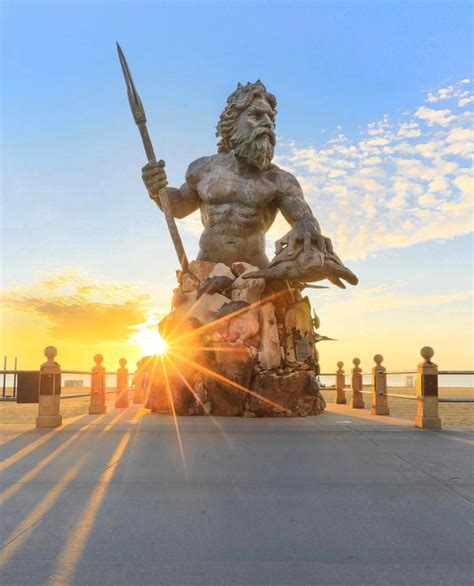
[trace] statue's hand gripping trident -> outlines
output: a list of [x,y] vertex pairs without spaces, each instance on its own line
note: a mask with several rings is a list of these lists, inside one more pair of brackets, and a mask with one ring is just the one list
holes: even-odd
[[[151,173],[155,179],[153,182],[153,188],[149,193],[151,198],[158,200],[164,213],[169,232],[175,248],[183,272],[188,271],[188,260],[184,248],[171,208],[166,188],[167,182],[164,170],[164,161],[156,161],[155,155],[152,143],[147,130],[145,112],[140,98],[136,90],[129,68],[122,50],[117,42],[117,49],[121,66],[124,76],[130,105],[135,122],[138,126],[149,163],[143,170],[144,178]],[[161,173],[157,167],[161,167],[162,171]]]

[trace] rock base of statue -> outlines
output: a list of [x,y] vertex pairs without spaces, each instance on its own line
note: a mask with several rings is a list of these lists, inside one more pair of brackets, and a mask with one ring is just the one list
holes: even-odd
[[205,261],[192,261],[188,273],[178,275],[179,286],[174,292],[171,312],[160,323],[160,332],[169,344],[167,356],[146,362],[148,371],[145,375],[149,388],[146,407],[157,413],[174,413],[180,415],[207,415],[256,417],[283,417],[317,415],[325,409],[325,402],[320,392],[318,355],[309,299],[285,283],[268,285],[263,278],[243,278],[246,274],[255,271],[256,267],[243,262],[234,263],[231,267]]

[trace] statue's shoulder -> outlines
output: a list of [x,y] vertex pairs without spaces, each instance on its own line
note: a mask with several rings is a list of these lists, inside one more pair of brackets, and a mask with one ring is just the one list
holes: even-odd
[[290,188],[300,188],[299,182],[293,174],[289,172],[282,169],[274,164],[272,164],[266,172],[268,178],[276,184],[279,191],[284,191]]
[[195,160],[189,166],[186,175],[186,179],[187,183],[191,185],[197,183],[201,178],[202,180],[203,175],[209,172],[218,165],[222,164],[223,154],[216,154],[215,155],[205,156]]

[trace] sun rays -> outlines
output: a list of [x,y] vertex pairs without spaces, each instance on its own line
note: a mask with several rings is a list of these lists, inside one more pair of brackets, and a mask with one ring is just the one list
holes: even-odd
[[[248,396],[252,396],[268,405],[278,413],[285,413],[285,407],[265,397],[244,385],[224,375],[214,361],[213,356],[233,354],[237,360],[240,354],[243,362],[249,361],[249,347],[244,344],[219,343],[214,335],[220,327],[225,327],[231,320],[251,311],[257,310],[264,304],[277,300],[288,293],[289,287],[265,296],[255,302],[239,308],[225,315],[217,315],[215,319],[203,324],[193,318],[195,311],[201,303],[205,302],[206,290],[185,309],[175,309],[162,320],[158,328],[149,320],[132,336],[131,341],[140,345],[147,356],[139,366],[146,373],[144,386],[146,397],[145,405],[152,410],[167,413],[172,416],[184,467],[186,468],[184,452],[181,440],[173,390],[176,386],[185,388],[203,413],[209,414],[193,387],[192,375],[196,373],[209,377]],[[157,396],[160,392],[161,386],[161,402],[159,406]],[[163,406],[163,395],[165,395],[167,405]]]
[[151,326],[147,323],[141,325],[136,333],[131,336],[130,341],[140,346],[142,352],[146,355],[162,355],[166,353],[167,349],[167,342],[158,331],[155,325]]
[[[254,397],[270,406],[278,413],[284,413],[286,408],[226,376],[215,368],[211,355],[230,353],[237,357],[241,354],[243,361],[248,360],[248,347],[244,344],[223,344],[213,340],[212,335],[216,329],[248,311],[256,310],[265,303],[275,300],[286,293],[286,289],[273,293],[251,304],[199,326],[191,319],[194,310],[198,304],[203,302],[203,296],[199,298],[184,312],[175,311],[168,315],[160,325],[160,336],[167,351],[148,358],[145,368],[150,370],[146,386],[148,405],[152,410],[157,386],[163,385],[168,401],[167,411],[173,418],[180,450],[182,450],[173,393],[173,380],[180,386],[184,386],[203,411],[207,412],[200,397],[196,393],[191,380],[194,372],[211,378],[246,395]],[[183,465],[185,466],[184,454],[182,451]]]
[[[153,398],[156,394],[156,386],[160,387],[163,408],[158,410],[169,415],[172,421],[177,451],[177,460],[181,465],[183,476],[186,483],[193,482],[189,475],[185,443],[177,405],[176,388],[184,389],[199,408],[200,412],[207,415],[226,444],[233,444],[216,417],[209,414],[209,407],[197,390],[196,383],[207,377],[245,396],[253,397],[269,405],[277,412],[284,412],[284,407],[230,378],[221,372],[213,354],[227,356],[232,352],[238,361],[241,353],[243,361],[248,359],[248,348],[243,344],[229,344],[212,339],[215,329],[247,311],[256,309],[263,304],[276,298],[284,292],[279,292],[204,325],[193,323],[191,319],[192,307],[178,316],[176,320],[165,320],[160,332],[148,324],[134,334],[133,342],[139,345],[147,356],[138,366],[146,372],[143,385],[147,407],[153,409]],[[95,424],[100,422],[101,430],[97,437],[113,438],[108,459],[96,479],[90,495],[80,506],[76,514],[80,515],[81,521],[67,536],[58,554],[51,577],[69,583],[82,556],[112,481],[124,457],[130,457],[133,433],[129,428],[122,432],[117,425],[124,416],[129,424],[140,421],[146,411],[140,406],[131,418],[123,412],[116,414],[110,419],[104,414],[71,433],[60,445],[55,444],[47,454],[19,476],[19,480],[7,487],[0,498],[3,503],[17,495],[28,483],[41,477],[40,473],[68,451],[74,448],[78,453],[78,458],[69,464],[55,483],[17,524],[5,540],[2,564],[7,563],[30,538],[34,530],[55,507],[60,506],[62,496],[79,478],[86,466],[91,454],[80,453],[82,438],[88,436]],[[12,466],[39,448],[43,449],[48,439],[56,437],[55,433],[48,433],[2,462],[4,468]],[[113,429],[113,436],[107,435]]]
[[[5,540],[1,548],[2,553],[0,564],[0,570],[6,564],[30,536],[32,531],[52,509],[57,503],[61,496],[75,479],[86,464],[90,455],[87,451],[79,457],[61,476],[39,501],[17,524]],[[54,461],[66,447],[71,448],[80,436],[84,437],[90,429],[92,424],[88,424],[75,433],[60,446],[51,452],[49,456],[39,462],[24,474],[18,481],[14,483],[2,493],[0,502],[3,506],[7,500],[24,488],[39,472]],[[98,440],[116,425],[127,413],[120,412],[113,416],[111,420],[107,422],[97,436]],[[95,423],[104,420],[105,414],[94,420]]]

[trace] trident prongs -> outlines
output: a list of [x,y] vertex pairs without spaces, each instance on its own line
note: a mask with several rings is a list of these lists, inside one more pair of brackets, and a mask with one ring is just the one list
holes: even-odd
[[143,105],[137,92],[124,54],[118,42],[116,42],[117,50],[126,85],[130,105],[135,122],[137,125],[146,124],[146,117]]
[[[156,163],[156,159],[152,143],[146,125],[146,118],[143,106],[134,84],[126,59],[120,46],[117,41],[117,49],[121,66],[125,80],[129,102],[135,122],[138,127],[146,154],[149,163]],[[160,190],[157,198],[151,197],[159,204],[163,211],[168,228],[183,272],[188,271],[188,260],[184,248],[175,220],[169,199],[168,193],[166,188]]]

